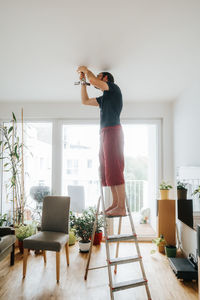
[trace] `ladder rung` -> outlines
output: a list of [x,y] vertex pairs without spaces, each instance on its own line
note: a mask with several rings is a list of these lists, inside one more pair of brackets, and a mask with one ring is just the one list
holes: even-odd
[[135,256],[131,256],[127,257],[119,258],[110,259],[109,264],[112,265],[124,264],[129,263],[135,262],[141,260],[142,258],[142,257],[137,255]]
[[127,281],[114,284],[113,283],[112,291],[115,292],[121,290],[123,290],[136,287],[140,286],[145,285],[147,284],[147,280],[146,280],[142,278],[143,279],[139,279]]
[[117,218],[130,216],[128,214],[124,215],[110,216],[105,214],[106,218]]
[[134,234],[123,234],[121,235],[116,235],[108,236],[107,239],[108,242],[113,242],[122,241],[126,241],[136,239],[137,235],[136,234],[132,235]]

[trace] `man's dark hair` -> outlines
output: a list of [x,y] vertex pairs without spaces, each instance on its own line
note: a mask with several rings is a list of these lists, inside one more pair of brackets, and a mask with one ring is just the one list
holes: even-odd
[[102,72],[104,78],[106,75],[108,79],[108,82],[114,83],[114,78],[112,74],[108,72]]

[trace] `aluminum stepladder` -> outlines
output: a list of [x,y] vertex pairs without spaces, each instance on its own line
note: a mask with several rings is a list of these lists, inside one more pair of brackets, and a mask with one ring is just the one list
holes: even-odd
[[[88,271],[107,267],[108,269],[109,284],[110,292],[110,296],[111,300],[114,300],[114,292],[140,286],[145,286],[147,297],[148,300],[151,300],[151,296],[147,281],[145,272],[140,251],[133,221],[127,197],[126,196],[125,202],[127,210],[127,215],[129,218],[130,223],[132,232],[132,234],[121,234],[121,228],[122,218],[121,216],[117,216],[119,219],[118,235],[108,236],[107,227],[107,219],[111,217],[106,216],[105,211],[105,207],[102,184],[100,185],[101,195],[98,200],[97,208],[96,212],[95,221],[93,227],[91,242],[85,273],[84,279],[87,280]],[[99,213],[100,205],[101,201],[103,213],[104,227],[105,242],[106,250],[107,264],[108,265],[90,268],[89,267],[91,257],[93,244],[97,221]],[[135,262],[139,262],[141,270],[142,276],[143,278],[128,281],[124,281],[119,283],[113,283],[111,268],[111,266],[114,266],[114,273],[118,272],[117,271],[117,265],[122,264],[132,263]],[[119,249],[119,242],[122,241],[134,241],[136,247],[137,255],[133,256],[120,258],[118,257]],[[116,251],[116,255],[114,259],[110,259],[110,254],[109,243],[111,242],[117,242]]]

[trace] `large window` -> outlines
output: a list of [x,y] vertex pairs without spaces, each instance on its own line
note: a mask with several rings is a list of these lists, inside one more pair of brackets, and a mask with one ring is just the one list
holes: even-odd
[[42,204],[43,197],[51,193],[52,171],[52,123],[26,123],[25,130],[25,142],[27,146],[24,165],[25,165],[25,179],[26,205],[27,208],[25,218],[28,219],[33,218],[39,221],[40,220]]
[[85,203],[84,207],[92,206],[96,205],[99,193],[99,179],[98,174],[99,160],[98,156],[99,150],[99,125],[63,125],[63,138],[62,142],[63,146],[63,154],[62,187],[62,195],[71,195],[70,191],[74,191],[71,202],[73,208],[73,201],[80,201],[85,200],[81,203]]

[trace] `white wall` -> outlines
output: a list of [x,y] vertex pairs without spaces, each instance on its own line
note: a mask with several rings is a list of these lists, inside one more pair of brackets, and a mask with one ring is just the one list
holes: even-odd
[[[196,83],[189,89],[174,102],[174,159],[175,173],[178,166],[200,166],[200,140],[199,136],[200,120],[199,114],[200,110],[200,88]],[[184,251],[187,255],[191,252],[196,253],[196,232],[181,222],[179,222],[179,226],[182,245]]]

